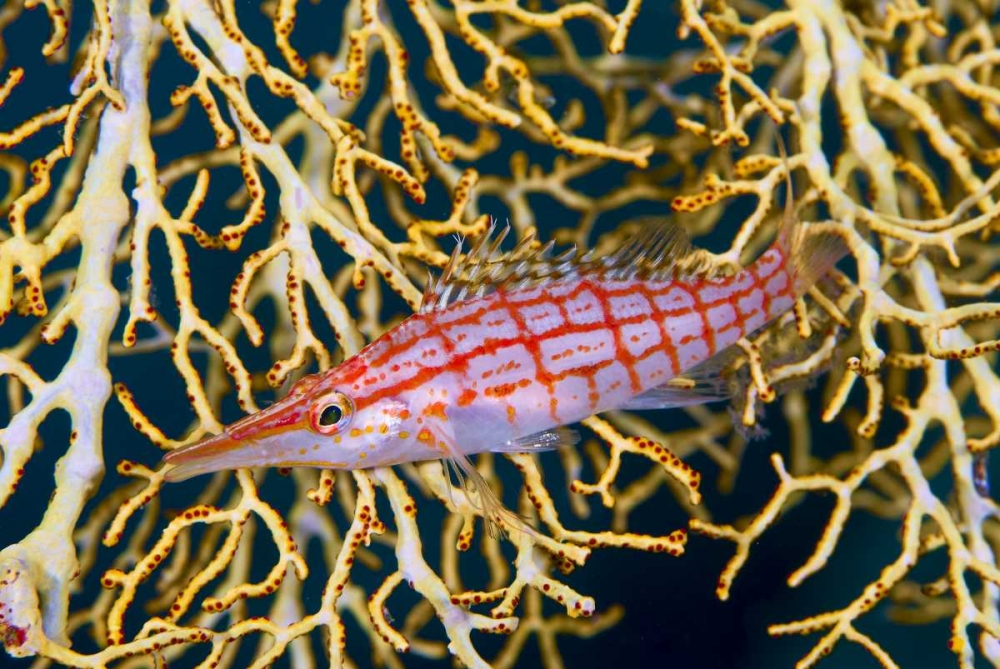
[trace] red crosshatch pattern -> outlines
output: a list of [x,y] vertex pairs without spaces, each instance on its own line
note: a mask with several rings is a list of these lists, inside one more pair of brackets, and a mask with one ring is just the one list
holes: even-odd
[[599,275],[576,277],[515,291],[502,291],[450,305],[445,309],[415,316],[371,345],[354,360],[353,373],[343,376],[359,409],[381,399],[433,388],[460,399],[458,406],[483,405],[493,407],[523,434],[570,422],[620,405],[629,397],[662,384],[736,342],[794,305],[794,282],[786,255],[777,247],[766,252],[753,265],[731,277],[653,281],[604,279]]

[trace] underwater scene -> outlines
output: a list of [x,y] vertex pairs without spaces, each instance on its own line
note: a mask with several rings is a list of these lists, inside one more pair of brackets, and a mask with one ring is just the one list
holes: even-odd
[[0,4],[0,661],[2,669],[414,667],[764,669],[976,669],[1000,666],[1000,422],[1000,244],[1000,7],[992,0],[266,0],[9,0]]

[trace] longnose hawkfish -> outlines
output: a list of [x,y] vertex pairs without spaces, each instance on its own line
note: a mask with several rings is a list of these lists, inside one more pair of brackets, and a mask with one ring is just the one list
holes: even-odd
[[[420,310],[333,369],[301,379],[283,399],[226,427],[221,434],[166,454],[167,480],[177,481],[208,472],[254,466],[306,466],[348,470],[443,458],[465,482],[469,496],[489,521],[511,520],[513,514],[498,501],[468,457],[481,452],[536,452],[574,443],[577,433],[562,427],[607,410],[667,408],[728,398],[726,383],[713,383],[713,365],[731,346],[792,308],[795,300],[838,261],[844,251],[837,244],[806,235],[788,210],[775,243],[752,264],[728,276],[712,275],[691,248],[682,229],[666,223],[651,225],[607,257],[577,256],[571,251],[553,257],[551,247],[522,242],[509,254],[498,251],[506,231],[486,235],[464,258],[457,248],[440,279],[430,282]],[[702,380],[692,389],[670,383],[679,375]]]

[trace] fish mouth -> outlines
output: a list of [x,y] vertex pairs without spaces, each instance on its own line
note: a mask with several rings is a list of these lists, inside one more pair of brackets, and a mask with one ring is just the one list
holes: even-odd
[[286,466],[296,444],[310,435],[304,402],[297,398],[291,402],[279,402],[266,409],[247,416],[227,426],[218,434],[191,445],[167,453],[162,461],[171,467],[165,473],[166,482],[178,482],[200,475],[220,471],[259,466]]
[[258,440],[244,441],[233,439],[228,433],[225,432],[193,445],[181,448],[166,454],[163,459],[164,464],[172,466],[163,476],[168,483],[180,482],[204,474],[250,467],[299,467],[345,469],[349,464],[345,461],[332,461],[324,459],[310,459],[302,457],[279,457],[270,449],[264,447]]
[[165,473],[165,481],[170,482],[180,482],[199,475],[221,471],[259,465],[268,463],[260,461],[260,450],[255,441],[236,440],[225,430],[219,434],[192,445],[169,452],[163,457],[163,462],[172,467]]

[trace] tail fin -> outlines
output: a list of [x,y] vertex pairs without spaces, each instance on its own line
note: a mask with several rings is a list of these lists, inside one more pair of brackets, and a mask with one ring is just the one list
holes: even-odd
[[831,234],[815,234],[809,235],[801,225],[797,225],[787,244],[784,248],[789,255],[789,265],[794,283],[795,294],[801,296],[832,269],[839,261],[849,253],[849,249],[841,237]]
[[844,257],[850,252],[842,237],[830,234],[810,234],[797,218],[793,207],[794,197],[790,166],[784,144],[779,133],[777,137],[779,152],[784,163],[787,194],[783,216],[779,229],[777,244],[789,261],[789,266],[793,277],[795,294],[800,296],[825,275]]

